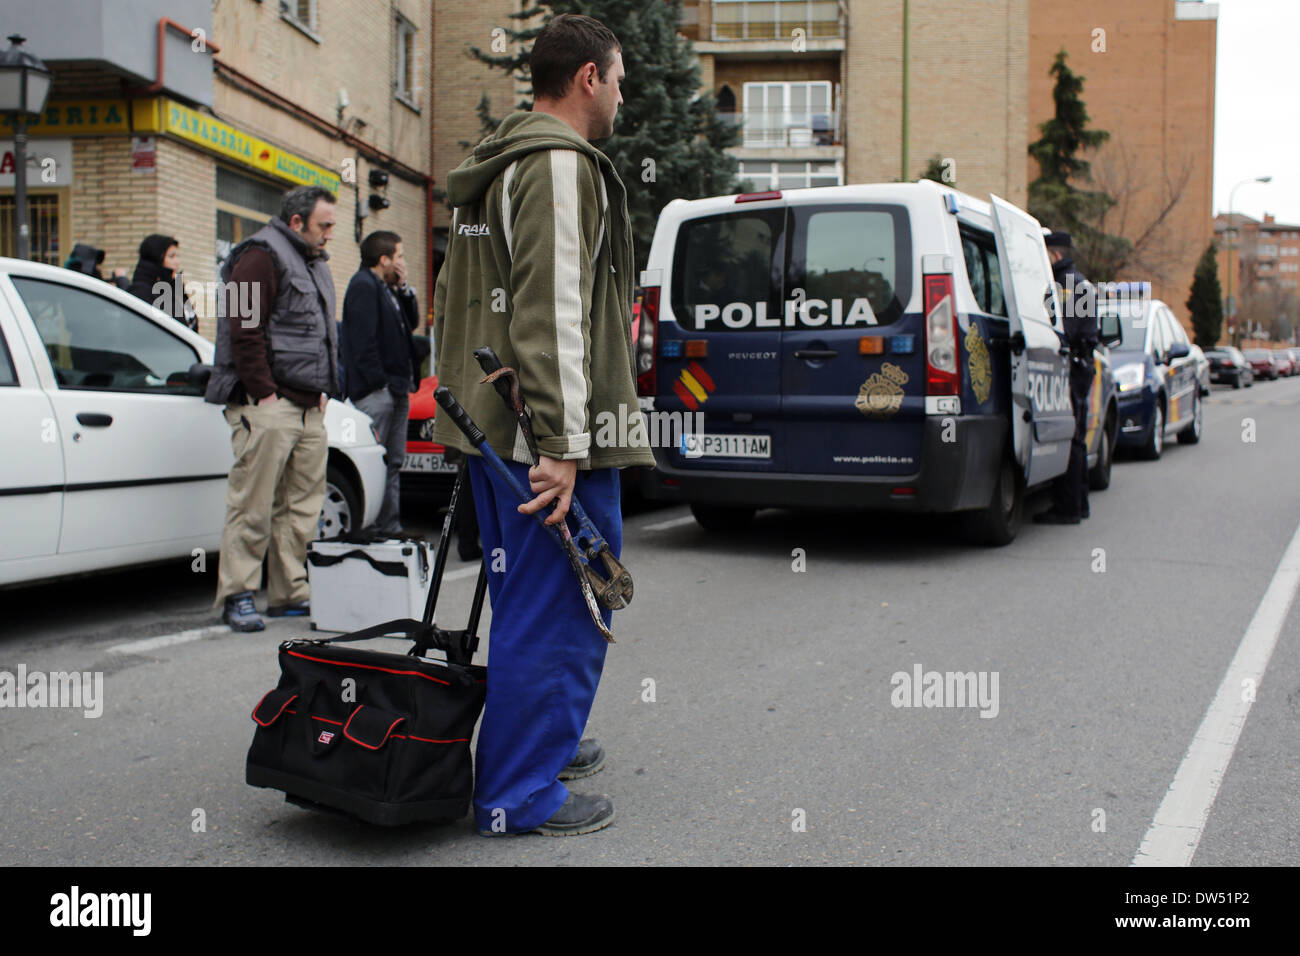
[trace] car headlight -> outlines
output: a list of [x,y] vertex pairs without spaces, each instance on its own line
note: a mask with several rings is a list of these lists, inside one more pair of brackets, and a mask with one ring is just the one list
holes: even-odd
[[1142,386],[1144,375],[1144,367],[1140,364],[1130,364],[1121,367],[1114,372],[1114,379],[1120,392],[1127,392]]

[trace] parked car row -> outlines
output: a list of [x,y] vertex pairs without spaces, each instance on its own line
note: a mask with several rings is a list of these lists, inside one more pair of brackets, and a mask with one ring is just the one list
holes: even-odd
[[1260,379],[1275,380],[1281,377],[1300,375],[1300,348],[1261,349],[1247,349],[1244,354],[1251,366],[1255,378]]
[[1205,353],[1211,365],[1211,382],[1218,384],[1231,384],[1234,389],[1253,386],[1254,380],[1254,371],[1251,363],[1239,349],[1229,346],[1220,346]]

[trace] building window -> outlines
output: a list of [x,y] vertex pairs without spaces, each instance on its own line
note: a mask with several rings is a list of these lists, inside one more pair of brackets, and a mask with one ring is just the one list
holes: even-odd
[[394,86],[395,96],[401,101],[415,109],[419,109],[420,84],[418,31],[414,24],[399,14],[396,17],[396,53]]
[[278,186],[219,165],[217,169],[216,194],[217,269],[218,273],[233,248],[264,226],[279,213],[285,188]]
[[842,185],[842,172],[839,162],[792,161],[762,161],[746,160],[740,162],[739,179],[752,185],[752,189],[745,187],[745,191],[758,191]]
[[833,144],[835,125],[831,105],[831,85],[829,81],[814,82],[763,82],[745,83],[743,89],[743,145],[747,147],[802,147]]
[[[71,252],[70,247],[65,253],[60,244],[60,195],[56,193],[34,194],[30,191],[27,197],[30,255],[32,260],[56,266],[62,265],[61,256]],[[13,257],[17,255],[17,235],[14,197],[12,193],[0,196],[0,256]]]
[[832,0],[714,0],[712,8],[712,40],[761,40],[786,39],[794,35],[793,30],[802,29],[806,37],[839,37],[843,35],[840,19],[839,4]]
[[297,27],[318,43],[322,41],[318,33],[318,0],[279,0],[282,18]]

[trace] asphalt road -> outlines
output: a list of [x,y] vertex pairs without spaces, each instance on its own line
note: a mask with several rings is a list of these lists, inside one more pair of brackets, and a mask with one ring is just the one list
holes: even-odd
[[[1093,496],[1092,518],[1079,527],[1026,526],[1012,546],[986,550],[959,543],[948,520],[765,511],[744,534],[709,534],[681,508],[641,509],[627,519],[625,558],[637,577],[636,601],[621,613],[589,729],[610,752],[606,770],[572,786],[613,796],[619,818],[603,832],[570,839],[478,837],[469,823],[384,830],[287,806],[278,794],[242,782],[252,706],[276,681],[275,647],[306,625],[278,620],[257,636],[219,632],[151,649],[114,650],[124,644],[213,625],[213,574],[171,565],[0,593],[0,669],[103,671],[105,708],[97,720],[69,710],[0,710],[0,863],[89,865],[254,864],[820,864],[1126,865],[1133,860],[1300,522],[1300,379],[1214,391],[1200,446],[1169,445],[1160,462],[1116,461],[1111,489]],[[1293,754],[1300,711],[1300,606],[1291,605],[1194,858],[1194,865],[1294,865],[1300,861],[1300,772]],[[922,671],[976,672],[998,680],[995,707],[901,707],[891,677]],[[469,572],[444,586],[448,623],[467,605],[474,580]],[[1242,440],[1251,419],[1256,441]]]

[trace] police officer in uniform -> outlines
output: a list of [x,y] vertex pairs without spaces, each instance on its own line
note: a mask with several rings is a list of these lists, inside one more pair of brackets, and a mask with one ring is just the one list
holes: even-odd
[[1087,279],[1075,268],[1070,252],[1072,241],[1068,232],[1056,231],[1046,236],[1045,241],[1052,265],[1054,279],[1061,291],[1064,333],[1070,352],[1070,388],[1075,424],[1067,470],[1052,483],[1053,506],[1034,518],[1038,524],[1077,524],[1089,516],[1086,437],[1089,394],[1095,374],[1093,351],[1099,340],[1094,294],[1083,294]]

